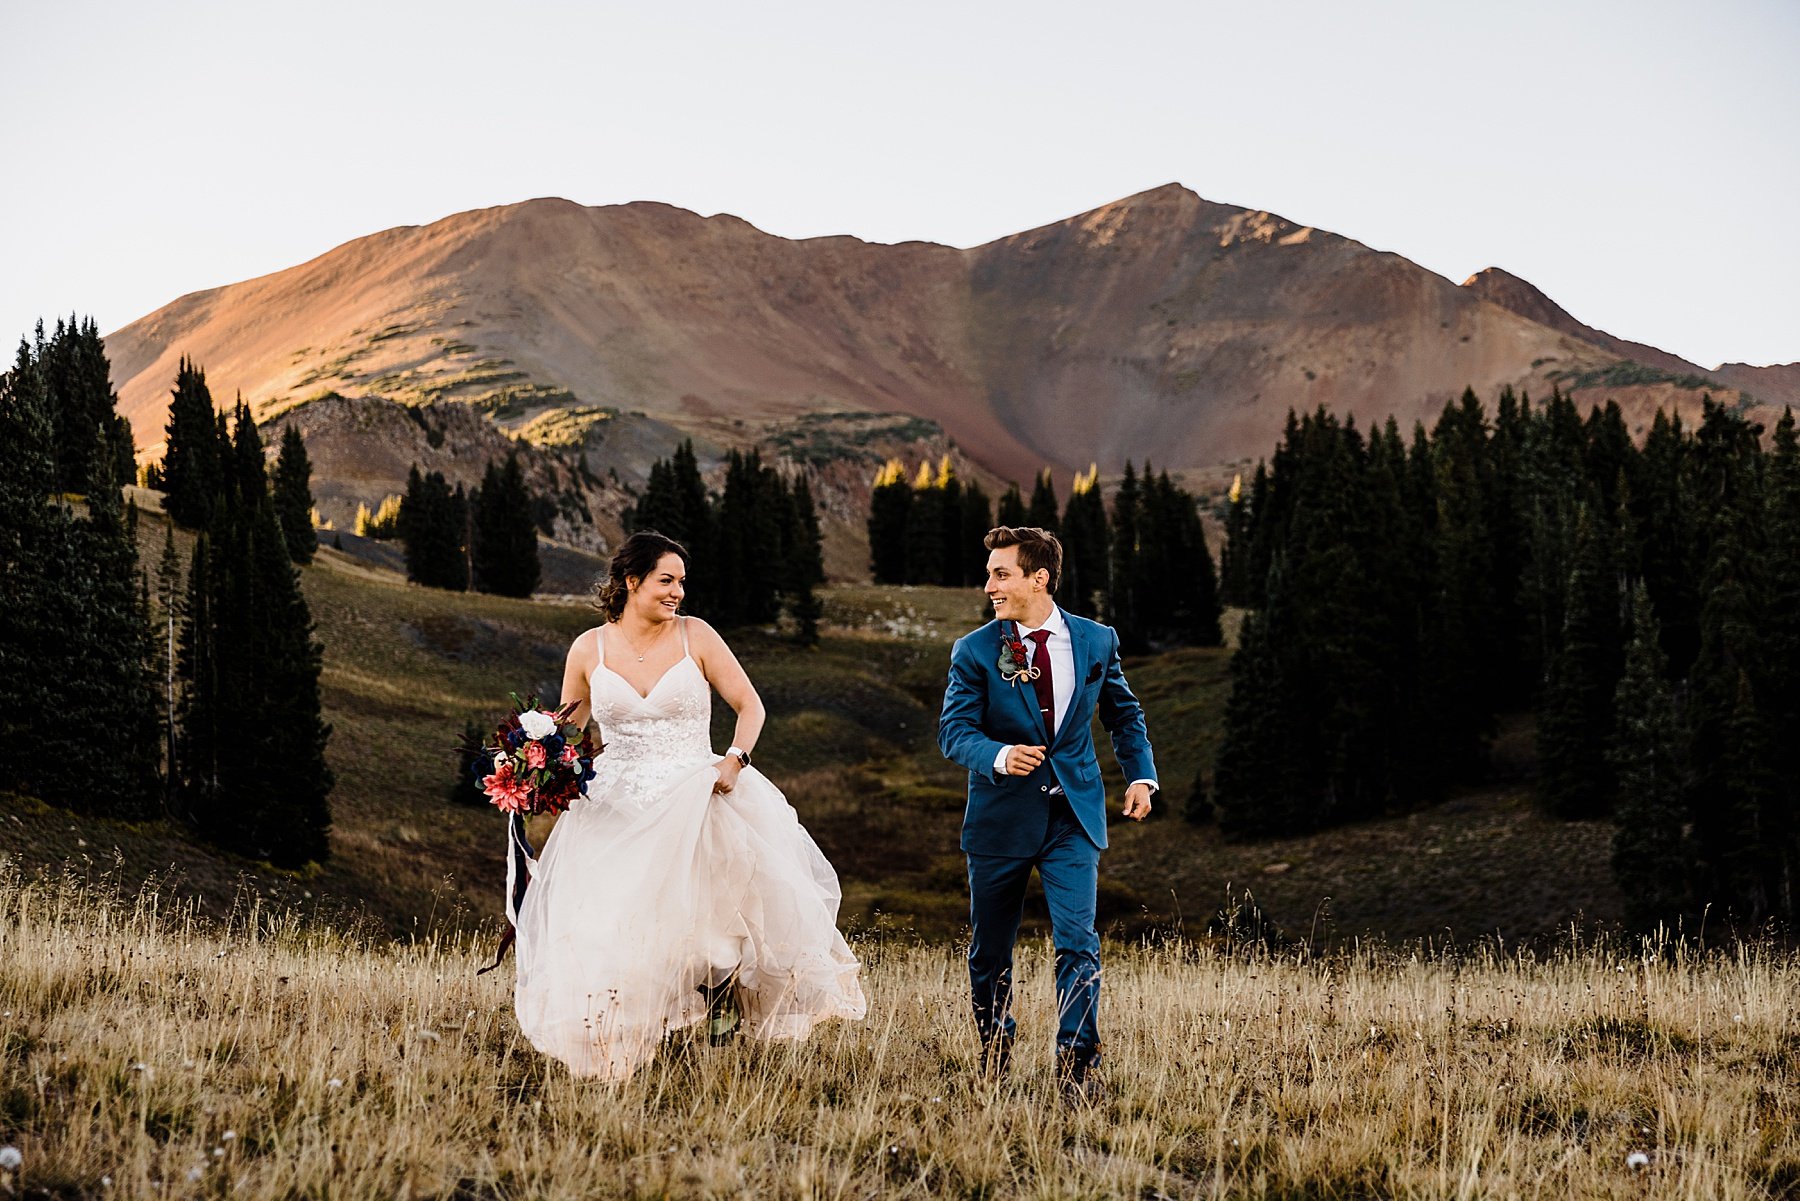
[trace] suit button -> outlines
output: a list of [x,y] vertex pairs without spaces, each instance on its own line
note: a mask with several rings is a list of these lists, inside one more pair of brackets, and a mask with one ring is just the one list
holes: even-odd
[[1048,786],[1040,786],[1040,792],[1048,792]]

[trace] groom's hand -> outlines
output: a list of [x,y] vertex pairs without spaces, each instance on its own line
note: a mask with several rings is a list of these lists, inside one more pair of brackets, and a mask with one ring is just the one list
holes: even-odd
[[1029,775],[1045,761],[1046,747],[1037,746],[1013,745],[1009,748],[1006,760],[1006,771],[1008,775],[1020,776]]
[[1122,810],[1123,816],[1131,820],[1142,821],[1152,809],[1152,790],[1148,784],[1140,782],[1129,786],[1126,792]]

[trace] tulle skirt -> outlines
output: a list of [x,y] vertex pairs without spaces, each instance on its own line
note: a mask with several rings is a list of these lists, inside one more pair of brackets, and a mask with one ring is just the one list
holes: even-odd
[[632,773],[596,780],[557,822],[534,869],[517,922],[515,1008],[521,1029],[540,1051],[564,1061],[577,1076],[623,1080],[652,1057],[664,1035],[708,1017],[706,988],[735,980],[744,1035],[762,1039],[802,1039],[822,1020],[863,1018],[866,1009],[858,962],[836,927],[841,893],[836,874],[777,787],[754,768],[743,769],[731,794],[714,794],[717,771],[710,757],[661,776],[649,796],[633,786]]

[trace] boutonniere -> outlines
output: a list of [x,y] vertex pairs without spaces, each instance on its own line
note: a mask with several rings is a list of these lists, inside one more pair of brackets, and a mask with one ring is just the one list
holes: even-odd
[[1023,640],[1018,636],[1018,626],[1013,622],[1010,634],[1003,625],[1001,636],[1001,652],[998,665],[1004,681],[1015,686],[1019,680],[1035,681],[1041,673],[1036,667],[1030,665]]

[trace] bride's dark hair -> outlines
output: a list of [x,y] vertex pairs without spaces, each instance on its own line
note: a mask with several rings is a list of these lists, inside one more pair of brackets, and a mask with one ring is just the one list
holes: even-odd
[[678,555],[686,565],[689,554],[679,542],[653,531],[645,530],[630,535],[619,548],[611,560],[607,574],[596,581],[594,603],[609,622],[619,620],[629,595],[628,578],[642,579],[650,574],[663,556],[670,553]]

